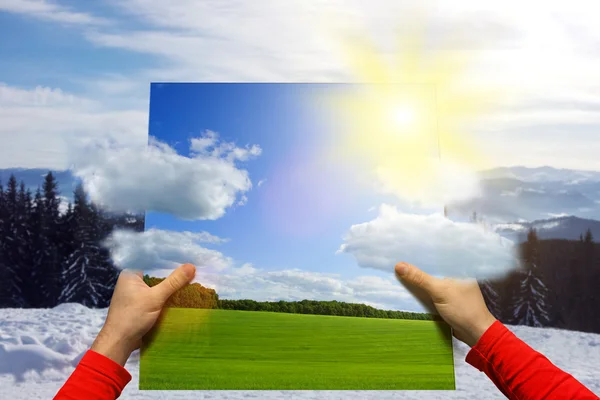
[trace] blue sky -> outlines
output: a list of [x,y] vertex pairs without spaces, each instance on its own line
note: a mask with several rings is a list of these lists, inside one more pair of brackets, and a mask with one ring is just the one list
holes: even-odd
[[[327,137],[331,136],[326,121],[314,105],[317,95],[342,89],[339,85],[283,84],[152,84],[149,131],[152,136],[173,146],[183,155],[189,156],[189,140],[208,129],[217,132],[223,140],[234,142],[239,146],[258,144],[263,149],[260,156],[241,165],[249,174],[254,186],[245,205],[232,207],[221,219],[213,221],[183,221],[166,214],[149,213],[146,219],[148,227],[180,231],[205,231],[230,240],[217,248],[242,263],[247,262],[270,270],[292,268],[314,271],[339,273],[351,277],[364,273],[349,255],[335,253],[342,243],[342,238],[352,224],[368,221],[376,213],[371,208],[386,198],[365,190],[357,190],[350,182],[352,176],[346,176],[348,183],[341,186],[337,180],[341,175],[328,175],[327,171],[320,171],[328,178],[324,193],[316,193],[317,185],[297,193],[300,197],[293,203],[284,191],[295,188],[280,186],[276,180],[293,181],[294,177],[288,174],[290,163],[310,165],[322,147],[328,145]],[[332,201],[343,202],[334,210],[311,207],[312,199],[321,196],[332,196]],[[298,213],[303,214],[305,220],[299,221],[292,216]],[[316,176],[305,176],[305,183],[315,181]],[[352,195],[340,196],[338,189]],[[309,231],[303,230],[308,222],[312,227]],[[303,227],[294,228],[293,223],[301,223]]]

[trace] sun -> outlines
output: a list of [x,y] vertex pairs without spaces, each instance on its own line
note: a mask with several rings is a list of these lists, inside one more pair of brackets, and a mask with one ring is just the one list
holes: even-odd
[[416,112],[414,108],[410,106],[402,105],[394,105],[387,110],[390,121],[398,129],[403,133],[409,133],[414,132],[414,128],[416,124],[417,118]]
[[487,159],[482,155],[465,127],[478,118],[485,112],[495,95],[488,87],[484,91],[469,84],[467,70],[468,60],[455,54],[436,52],[427,53],[419,47],[420,39],[415,37],[403,40],[393,63],[386,63],[384,57],[378,54],[374,47],[362,40],[353,40],[344,50],[358,85],[353,89],[334,96],[330,100],[331,109],[345,128],[340,131],[336,152],[344,154],[350,162],[359,159],[367,162],[383,183],[387,191],[396,193],[412,200],[428,203],[447,201],[448,196],[447,171],[474,171],[486,165]]

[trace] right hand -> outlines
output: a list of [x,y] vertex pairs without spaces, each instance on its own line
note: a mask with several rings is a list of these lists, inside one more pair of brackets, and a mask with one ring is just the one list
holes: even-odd
[[151,288],[145,283],[141,272],[122,271],[118,279],[109,307],[106,320],[91,348],[92,350],[109,358],[123,366],[132,352],[141,346],[143,336],[148,333],[157,321],[164,306],[170,296],[190,283],[195,276],[196,268],[190,264],[185,264],[174,270],[164,281]]
[[396,275],[401,283],[428,308],[434,307],[442,318],[453,328],[454,336],[471,347],[475,345],[485,332],[496,320],[487,308],[478,284],[475,280],[458,280],[446,278],[439,279],[427,274],[411,264],[400,262],[395,267]]

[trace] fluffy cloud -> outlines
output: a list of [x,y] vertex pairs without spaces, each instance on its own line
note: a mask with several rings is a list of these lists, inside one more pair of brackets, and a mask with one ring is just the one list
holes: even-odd
[[138,269],[149,270],[172,269],[184,263],[191,263],[208,271],[220,271],[232,265],[232,260],[218,251],[203,247],[202,243],[217,244],[226,240],[212,235],[206,232],[178,232],[150,229],[144,232],[137,232],[125,230],[115,230],[106,241],[105,246],[109,248],[114,262],[118,267],[126,269]]
[[412,296],[391,276],[387,279],[376,276],[364,276],[353,278],[344,278],[337,274],[331,274],[293,269],[270,271],[256,268],[248,264],[238,268],[229,268],[218,273],[201,271],[196,277],[199,282],[215,289],[221,298],[236,299],[253,299],[259,301],[276,301],[280,300],[297,301],[305,299],[316,300],[335,300],[353,303],[362,303],[383,309],[421,310]]
[[515,249],[511,242],[492,232],[487,232],[479,225],[468,223],[454,222],[440,215],[424,215],[403,214],[392,206],[381,205],[378,217],[369,222],[352,226],[346,236],[338,252],[350,254],[354,256],[359,266],[366,268],[372,268],[391,272],[398,261],[406,261],[414,264],[430,274],[442,276],[487,278],[501,275],[516,267]]
[[262,151],[259,145],[246,146],[245,148],[237,147],[234,143],[228,142],[220,142],[217,133],[209,130],[200,138],[192,138],[190,148],[191,152],[197,156],[203,157],[222,158],[230,162],[239,161],[246,161],[253,157],[259,156]]
[[452,163],[445,160],[440,163],[436,158],[428,162],[427,167],[431,168],[431,173],[424,178],[419,180],[419,184],[415,184],[415,171],[396,168],[380,167],[376,169],[377,187],[382,193],[392,194],[405,201],[415,202],[424,207],[433,207],[452,202],[463,201],[477,196],[481,193],[480,180],[476,173],[468,170],[467,168],[461,167],[459,163]]
[[161,277],[168,275],[173,269],[184,263],[194,263],[198,268],[197,281],[204,285],[216,289],[221,298],[236,299],[253,299],[258,301],[299,300],[307,299],[318,300],[334,300],[357,303],[362,303],[385,309],[421,310],[410,294],[394,279],[392,274],[387,278],[376,276],[363,276],[352,278],[345,278],[337,274],[307,271],[297,269],[275,270],[264,270],[247,263],[237,267],[231,258],[216,250],[206,248],[205,245],[219,244],[227,240],[212,235],[206,232],[180,232],[151,229],[144,232],[136,232],[125,230],[116,230],[107,240],[105,244],[110,251],[115,264],[121,268],[134,269],[142,269],[151,275]]
[[[392,40],[405,21],[420,15],[427,17],[427,42],[439,49],[466,52],[474,56],[468,78],[478,82],[490,82],[513,89],[510,108],[499,110],[472,130],[480,135],[482,153],[494,158],[490,164],[540,166],[551,160],[553,165],[566,168],[600,169],[600,160],[596,155],[600,150],[594,127],[598,122],[600,58],[596,49],[600,31],[594,18],[600,7],[593,1],[574,1],[567,9],[559,2],[545,2],[542,8],[537,2],[506,1],[501,11],[491,3],[472,0],[447,3],[443,1],[407,2],[380,0],[373,2],[330,0],[319,1],[318,6],[303,0],[243,2],[234,0],[215,3],[182,0],[174,4],[149,0],[126,0],[110,4],[118,8],[111,22],[118,30],[96,23],[99,18],[87,12],[84,5],[76,4],[81,11],[53,3],[28,0],[4,0],[0,6],[2,10],[55,22],[82,21],[75,25],[94,46],[118,49],[113,55],[115,60],[133,56],[121,50],[149,55],[152,61],[133,71],[106,71],[98,76],[73,77],[71,71],[55,71],[67,77],[66,84],[85,80],[91,97],[101,98],[106,109],[99,113],[76,110],[7,109],[0,106],[0,120],[8,121],[6,131],[0,126],[0,136],[7,149],[8,158],[0,157],[1,164],[49,167],[61,150],[53,139],[90,131],[108,131],[116,122],[120,130],[147,133],[147,102],[135,110],[124,107],[114,111],[115,104],[123,104],[123,99],[147,99],[147,86],[150,81],[297,81],[347,82],[357,80],[339,54],[332,26],[340,26],[364,37],[372,38],[383,53],[395,50],[396,42]],[[11,155],[29,143],[42,143],[49,149],[38,156],[22,156],[25,161]],[[41,81],[40,74],[27,74],[34,77],[33,86]],[[128,16],[124,22],[116,18],[123,10]],[[29,64],[37,64],[34,54]],[[13,137],[20,143],[11,145]],[[202,53],[212,57],[196,57]]]
[[82,147],[74,147],[72,152],[73,170],[74,175],[82,179],[86,189],[94,201],[112,210],[140,210],[164,212],[186,220],[214,220],[223,216],[227,208],[235,204],[238,198],[253,187],[246,171],[237,167],[236,161],[241,161],[260,154],[260,147],[256,146],[241,148],[231,143],[220,142],[216,133],[208,132],[203,136],[191,140],[190,157],[181,156],[167,144],[151,139],[149,146],[137,147],[115,146],[106,142],[94,142]]
[[107,109],[94,100],[68,93],[56,88],[38,86],[32,89],[25,89],[0,83],[0,140],[3,144],[0,148],[0,168],[43,168],[61,170],[69,168],[68,154],[70,145],[74,142],[97,139],[109,139],[125,146],[138,146],[147,144],[147,111]]

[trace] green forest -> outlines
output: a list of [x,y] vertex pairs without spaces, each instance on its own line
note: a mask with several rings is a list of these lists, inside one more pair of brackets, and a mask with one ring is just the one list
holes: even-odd
[[[174,294],[168,301],[167,306],[177,308],[195,308],[270,312],[337,316],[415,320],[440,320],[439,316],[426,313],[422,313],[388,310],[381,310],[364,304],[348,303],[336,301],[321,301],[315,300],[264,302],[246,299],[236,300],[221,300],[213,289],[206,288],[198,283],[194,283]],[[144,281],[150,286],[155,286],[165,278],[157,278],[144,275]]]

